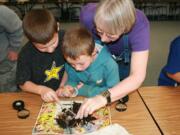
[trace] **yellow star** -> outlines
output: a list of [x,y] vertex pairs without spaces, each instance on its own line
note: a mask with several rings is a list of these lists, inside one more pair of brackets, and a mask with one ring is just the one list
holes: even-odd
[[46,82],[52,79],[56,79],[59,80],[59,71],[62,69],[63,65],[59,67],[56,67],[56,64],[54,60],[52,66],[50,70],[46,70],[45,72],[46,76],[46,78],[44,82]]

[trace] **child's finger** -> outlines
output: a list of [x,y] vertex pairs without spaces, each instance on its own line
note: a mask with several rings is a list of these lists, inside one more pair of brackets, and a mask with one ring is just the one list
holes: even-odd
[[76,86],[78,90],[79,89],[84,85],[82,82],[78,82],[80,83]]
[[59,101],[59,100],[58,96],[54,93],[51,95],[52,101],[60,102]]
[[69,97],[73,94],[69,91],[66,91],[66,93],[65,91],[63,95],[66,97]]
[[50,102],[55,101],[59,101],[59,100],[55,92],[53,91],[50,92],[45,95],[47,96],[45,96],[49,103]]
[[62,92],[59,90],[57,91],[56,92],[57,96],[62,96]]

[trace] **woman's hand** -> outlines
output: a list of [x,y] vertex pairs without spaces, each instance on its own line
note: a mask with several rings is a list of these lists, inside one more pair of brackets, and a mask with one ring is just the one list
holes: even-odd
[[81,118],[86,117],[90,114],[91,114],[98,109],[99,109],[107,104],[107,101],[103,96],[99,95],[92,98],[89,98],[85,99],[80,108],[76,116],[76,119],[83,119]]

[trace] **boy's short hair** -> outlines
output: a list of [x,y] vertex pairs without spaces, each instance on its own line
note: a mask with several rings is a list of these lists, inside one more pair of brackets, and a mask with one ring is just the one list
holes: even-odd
[[111,34],[120,34],[129,32],[133,26],[135,22],[136,16],[136,11],[132,0],[101,0],[97,8],[94,20],[96,25],[101,26],[101,25],[106,26],[104,31]]
[[65,58],[69,57],[70,58],[75,60],[76,59],[81,55],[86,55],[91,56],[94,50],[95,46],[95,44],[91,33],[85,28],[81,26],[80,27],[76,27],[69,30],[65,33],[62,46],[62,52]]
[[24,32],[27,37],[31,42],[44,44],[48,43],[53,37],[55,32],[56,33],[58,30],[58,26],[56,21],[55,18],[51,12],[45,9],[36,9],[28,12],[25,16],[23,20],[23,28]]

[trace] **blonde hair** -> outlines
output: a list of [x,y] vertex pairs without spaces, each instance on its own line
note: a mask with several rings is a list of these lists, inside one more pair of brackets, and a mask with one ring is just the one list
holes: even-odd
[[94,20],[97,27],[100,26],[102,26],[104,32],[106,32],[112,34],[120,34],[129,32],[133,26],[135,22],[136,17],[136,13],[134,5],[135,4],[131,1],[133,0],[101,0],[97,8]]

